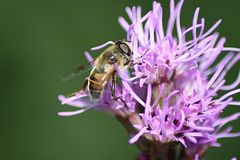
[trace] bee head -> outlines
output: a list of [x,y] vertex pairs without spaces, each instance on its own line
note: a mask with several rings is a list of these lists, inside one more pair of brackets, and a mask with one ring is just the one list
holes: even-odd
[[133,53],[132,52],[132,51],[127,43],[127,42],[120,40],[116,42],[115,41],[115,45],[117,45],[121,52],[128,56],[129,57],[131,57]]

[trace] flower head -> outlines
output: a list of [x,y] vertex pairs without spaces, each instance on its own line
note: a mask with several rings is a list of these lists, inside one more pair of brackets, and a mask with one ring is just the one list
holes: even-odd
[[[217,21],[210,29],[206,30],[204,17],[199,20],[199,8],[196,9],[193,18],[192,25],[186,28],[182,27],[180,21],[181,9],[183,4],[183,0],[181,0],[175,7],[174,0],[170,0],[170,15],[165,32],[164,27],[162,22],[163,12],[161,5],[157,2],[153,2],[153,9],[143,16],[141,16],[141,7],[126,8],[126,11],[131,21],[127,22],[123,17],[118,18],[120,23],[127,33],[127,38],[130,42],[133,50],[132,65],[130,71],[121,72],[116,68],[117,73],[121,80],[115,91],[117,96],[121,97],[121,100],[112,100],[107,88],[104,93],[104,95],[100,101],[96,103],[81,97],[87,96],[86,91],[81,91],[73,97],[67,98],[63,96],[59,97],[62,102],[71,105],[82,108],[77,111],[60,113],[60,115],[71,115],[80,113],[93,107],[101,108],[113,112],[120,121],[128,121],[128,125],[125,125],[133,136],[129,141],[131,143],[139,142],[145,144],[142,139],[162,145],[174,143],[182,144],[185,156],[197,158],[204,153],[208,146],[221,146],[217,141],[219,138],[240,136],[240,133],[231,133],[232,127],[222,128],[229,122],[240,118],[240,113],[236,113],[228,117],[221,118],[220,115],[223,110],[230,105],[240,105],[240,103],[233,100],[232,95],[240,93],[240,88],[238,88],[240,81],[240,71],[236,80],[231,84],[226,85],[224,79],[227,73],[240,58],[239,48],[224,47],[225,38],[219,38],[218,34],[214,32],[221,20]],[[215,63],[219,55],[226,55],[216,65]],[[219,98],[219,91],[225,91],[225,94]],[[192,37],[191,41],[185,38],[190,35]],[[177,32],[176,36],[172,33],[175,28]],[[86,53],[88,59],[91,61],[91,56]]]

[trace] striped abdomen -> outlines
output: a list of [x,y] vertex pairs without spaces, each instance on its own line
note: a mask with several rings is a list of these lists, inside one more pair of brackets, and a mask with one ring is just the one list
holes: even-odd
[[88,90],[89,94],[93,101],[98,101],[101,97],[106,84],[109,80],[111,76],[111,74],[105,72],[104,69],[98,68],[97,67],[92,70],[88,79]]

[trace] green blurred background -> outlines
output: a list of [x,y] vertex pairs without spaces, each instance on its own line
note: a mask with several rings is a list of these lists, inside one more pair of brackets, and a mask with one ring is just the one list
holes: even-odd
[[[116,40],[124,38],[125,34],[119,25],[117,19],[121,15],[126,16],[124,10],[125,6],[141,5],[145,14],[151,7],[151,1],[113,1],[107,0],[101,1],[81,0],[44,0],[40,1],[28,0],[0,0],[0,53],[1,85],[0,146],[0,160],[55,160],[94,160],[98,159],[105,160],[126,160],[133,159],[138,152],[135,146],[128,144],[128,135],[120,124],[114,118],[103,112],[89,111],[80,115],[66,118],[57,116],[57,112],[72,109],[67,106],[61,106],[56,97],[60,94],[68,94],[79,89],[83,82],[84,76],[65,83],[60,80],[68,71],[86,62],[82,52],[92,47],[101,44],[109,40]],[[240,12],[239,7],[240,1],[235,0],[219,1],[187,0],[183,8],[182,15],[182,23],[188,26],[191,22],[194,10],[197,6],[201,7],[201,16],[206,18],[207,28],[220,18],[224,20],[218,31],[227,38],[227,46],[240,46],[240,24],[239,20]],[[228,159],[233,155],[240,156],[240,138],[221,140],[223,147],[210,149],[207,155],[207,160],[214,159]],[[230,82],[236,79],[239,63],[227,78]],[[162,0],[166,23],[168,10],[168,0]],[[224,115],[239,111],[238,107],[231,107]],[[232,124],[240,131],[239,120]],[[93,56],[97,56],[96,52]]]

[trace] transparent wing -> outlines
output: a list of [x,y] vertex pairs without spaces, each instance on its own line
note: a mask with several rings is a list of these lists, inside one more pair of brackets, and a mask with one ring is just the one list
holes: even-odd
[[87,71],[89,71],[93,68],[94,62],[93,60],[92,62],[91,62],[88,64],[80,66],[79,67],[72,70],[69,74],[65,75],[63,79],[61,80],[66,81],[67,81],[72,79],[78,76]]

